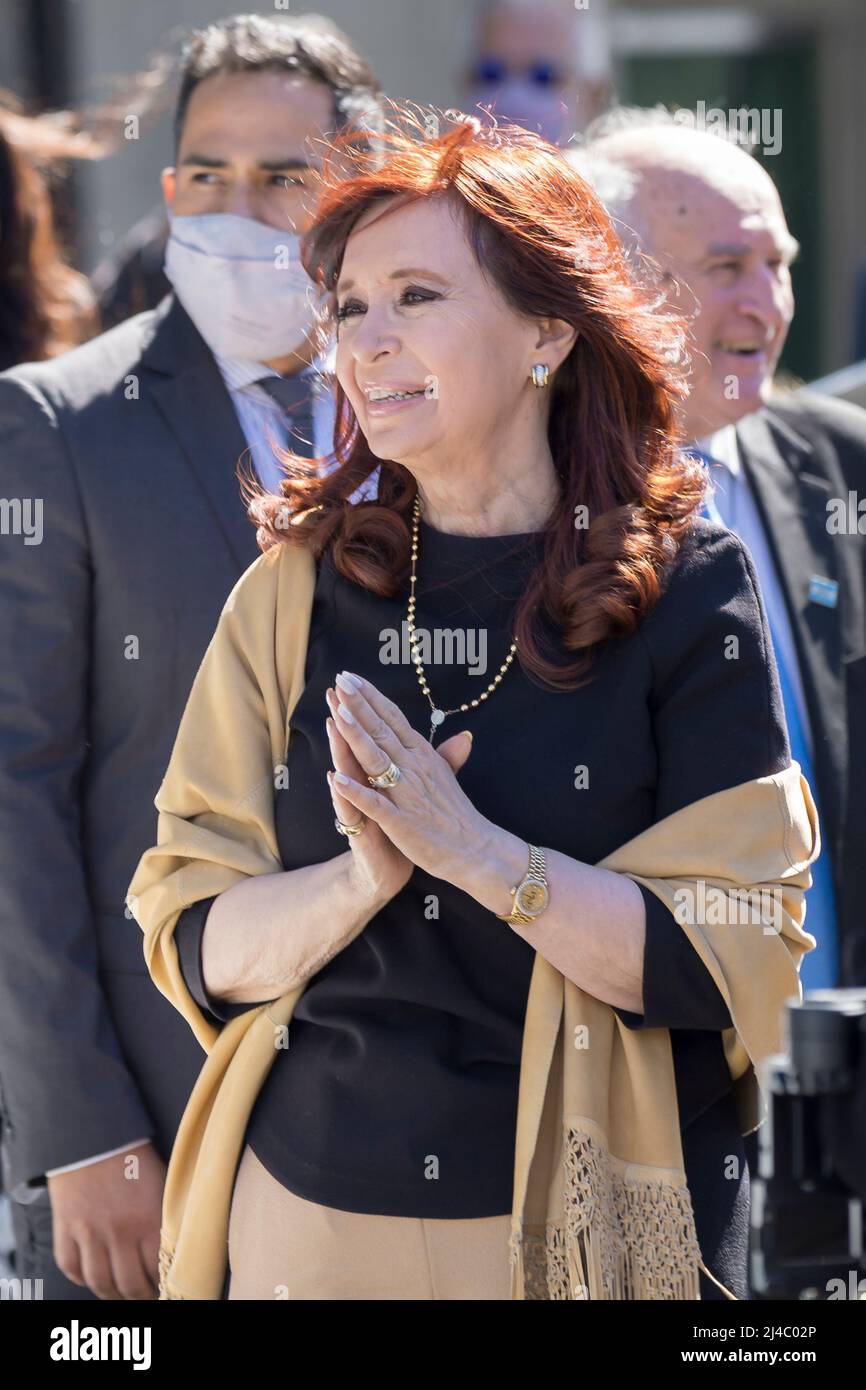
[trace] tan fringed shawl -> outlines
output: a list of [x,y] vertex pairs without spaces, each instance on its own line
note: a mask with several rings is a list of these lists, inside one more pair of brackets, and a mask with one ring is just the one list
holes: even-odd
[[[217,1301],[223,1290],[232,1189],[249,1117],[304,985],[217,1028],[210,1025],[185,987],[172,934],[180,911],[253,875],[282,871],[274,823],[275,778],[286,764],[290,716],[302,690],[315,576],[314,561],[305,549],[281,544],[254,561],[230,594],[189,696],[165,778],[157,795],[158,843],[141,857],[127,900],[144,933],[145,958],[156,985],[185,1017],[208,1055],[185,1112],[167,1171],[160,1258],[160,1297]],[[536,953],[524,1027],[516,1137],[511,1249],[513,1299],[698,1299],[701,1262],[684,1170],[670,1037],[667,1029],[629,1030],[610,1007],[575,986]],[[646,886],[669,906],[721,990],[735,1026],[722,1035],[744,1134],[765,1118],[754,1067],[781,1045],[780,1022],[784,1001],[801,995],[798,963],[815,942],[803,929],[809,866],[821,849],[814,803],[798,764],[705,798],[650,827],[600,862]]]

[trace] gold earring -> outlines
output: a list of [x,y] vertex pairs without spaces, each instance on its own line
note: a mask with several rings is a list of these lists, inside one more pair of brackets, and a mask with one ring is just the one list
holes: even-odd
[[534,363],[530,373],[533,384],[536,388],[541,388],[546,387],[549,383],[549,368],[547,364],[541,363]]

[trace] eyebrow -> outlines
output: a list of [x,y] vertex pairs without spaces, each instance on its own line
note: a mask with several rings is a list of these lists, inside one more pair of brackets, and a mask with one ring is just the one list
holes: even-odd
[[750,247],[746,244],[724,243],[716,243],[710,245],[706,253],[707,258],[722,255],[727,255],[737,257],[745,256],[749,251]]
[[[296,155],[292,155],[281,159],[257,161],[257,167],[265,171],[273,172],[288,170],[296,170],[301,171],[310,169],[314,166],[307,160]],[[191,152],[180,161],[182,166],[194,165],[207,168],[220,169],[229,167],[230,161],[223,159]]]
[[[751,248],[748,244],[719,243],[710,245],[705,255],[704,260],[720,256],[729,256],[739,258],[744,257],[750,252]],[[786,241],[786,249],[792,260],[796,259],[802,248],[800,243],[794,237],[788,237]]]
[[[444,286],[449,283],[446,278],[429,269],[423,268],[404,268],[392,272],[387,278],[391,281],[403,279],[422,278],[433,280]],[[356,282],[349,280],[338,284],[338,288],[344,292],[354,288]]]

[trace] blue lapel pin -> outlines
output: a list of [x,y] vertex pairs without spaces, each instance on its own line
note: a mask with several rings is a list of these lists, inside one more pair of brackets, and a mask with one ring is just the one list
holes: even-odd
[[833,608],[837,605],[839,584],[835,581],[819,575],[811,575],[809,585],[809,600],[829,608]]

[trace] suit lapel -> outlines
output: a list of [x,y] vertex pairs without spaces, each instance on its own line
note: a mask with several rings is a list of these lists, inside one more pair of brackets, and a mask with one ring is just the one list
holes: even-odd
[[844,676],[841,603],[829,607],[810,598],[810,583],[815,576],[841,584],[837,555],[827,525],[826,502],[837,491],[810,442],[769,407],[741,421],[736,429],[743,466],[754,494],[787,604],[813,733],[815,772],[822,812],[831,838],[835,843],[845,803],[848,755]]
[[178,302],[171,295],[160,307],[160,318],[153,336],[142,356],[142,365],[154,374],[149,384],[150,396],[177,441],[195,483],[203,490],[217,525],[241,574],[260,554],[254,525],[247,517],[235,470],[242,455],[249,472],[247,444],[225,385],[210,351]]

